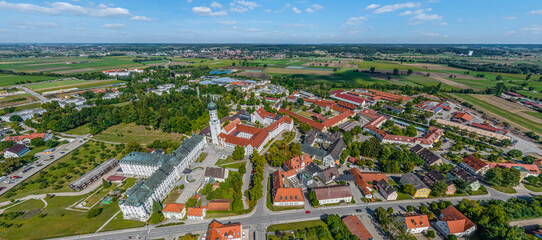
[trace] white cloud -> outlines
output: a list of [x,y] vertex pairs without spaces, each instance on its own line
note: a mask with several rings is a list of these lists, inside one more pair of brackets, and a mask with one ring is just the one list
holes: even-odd
[[0,9],[13,10],[19,12],[25,13],[42,14],[46,14],[53,15],[60,14],[60,11],[56,9],[44,7],[32,4],[18,3],[9,3],[5,1],[0,1]]
[[421,14],[425,12],[433,10],[430,8],[427,9],[419,9],[412,11],[408,10],[401,13],[398,15],[401,16],[416,15]]
[[88,14],[88,9],[85,8],[81,6],[79,6],[64,2],[54,2],[56,3],[51,3],[50,6],[60,11],[64,11],[75,15],[84,15]]
[[241,13],[249,11],[254,9],[255,8],[261,6],[254,2],[247,1],[241,0],[234,0],[234,2],[230,3],[230,11],[233,12],[237,12]]
[[24,22],[22,23],[17,23],[15,26],[20,29],[37,29],[52,28],[56,28],[61,26],[55,23],[45,22]]
[[314,13],[316,11],[323,9],[324,7],[318,4],[312,4],[314,5],[310,5],[312,6],[304,10],[309,13]]
[[297,7],[293,7],[292,10],[294,13],[299,14],[301,13],[301,9],[300,11]]
[[377,8],[381,6],[380,4],[372,4],[368,5],[365,9],[369,9],[368,10]]
[[212,2],[210,6],[213,8],[222,8],[223,6],[219,3],[215,1],[213,2]]
[[134,16],[130,18],[131,20],[138,21],[150,21],[153,19],[143,16]]
[[406,3],[402,3],[390,5],[386,5],[377,9],[372,12],[375,14],[380,14],[384,13],[391,12],[402,9],[407,8],[415,8],[420,7],[421,4],[419,3],[408,2]]
[[538,10],[534,10],[529,12],[529,14],[542,15],[542,9]]
[[228,14],[224,11],[213,12],[210,8],[206,7],[193,7],[192,9],[193,13],[194,13],[201,16],[221,16],[226,15]]
[[220,24],[223,25],[236,25],[238,22],[234,20],[232,21],[221,21]]
[[102,28],[115,29],[121,29],[126,28],[126,25],[122,24],[105,24],[101,25]]
[[509,16],[507,17],[501,17],[505,20],[514,20],[518,18],[513,16]]
[[244,30],[247,32],[258,32],[261,30],[254,28],[249,28]]
[[131,14],[129,10],[124,8],[116,7],[108,7],[107,5],[103,4],[99,4],[96,9],[92,10],[90,13],[91,16],[100,17],[126,17],[131,16]]
[[365,17],[359,16],[361,17],[352,17],[348,19],[347,20],[345,24],[348,25],[354,26],[357,25],[361,25],[364,21],[368,21],[367,20]]
[[413,17],[412,16],[412,20],[426,21],[430,21],[441,20],[443,17],[436,14],[428,15],[424,13],[417,15]]
[[263,11],[267,13],[269,13],[273,11],[271,9],[267,9]]
[[311,8],[308,8],[304,10],[309,13],[313,13],[316,11]]

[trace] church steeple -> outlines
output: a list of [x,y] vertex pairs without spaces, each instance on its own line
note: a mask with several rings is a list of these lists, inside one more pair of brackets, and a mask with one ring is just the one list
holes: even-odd
[[221,130],[220,122],[218,118],[217,111],[217,105],[213,102],[212,98],[209,99],[211,99],[207,107],[208,108],[210,117],[209,124],[210,131],[212,142],[213,143],[218,145],[219,144],[218,139],[218,135],[220,134]]

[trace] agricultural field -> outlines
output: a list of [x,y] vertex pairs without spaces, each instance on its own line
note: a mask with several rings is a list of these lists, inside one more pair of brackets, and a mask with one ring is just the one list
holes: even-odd
[[[85,57],[55,58],[40,58],[32,59],[32,61],[26,61],[22,60],[16,61],[4,62],[4,64],[0,64],[0,69],[21,72],[39,72],[68,73],[88,72],[93,71],[99,71],[107,69],[127,67],[143,67],[144,64],[133,62],[134,57],[128,56],[120,56],[118,57],[105,57],[98,59],[92,59]],[[69,64],[65,62],[76,62],[78,61],[89,61],[85,63]]]
[[121,148],[111,144],[103,144],[103,149],[101,143],[90,141],[82,146],[61,158],[40,172],[40,174],[36,174],[23,182],[13,189],[3,194],[1,198],[4,200],[15,199],[34,194],[41,194],[59,192],[73,192],[67,185],[104,161],[114,157],[118,158],[122,157],[123,153]]
[[51,88],[60,86],[75,85],[87,82],[89,81],[81,80],[72,79],[68,80],[58,81],[42,83],[34,84],[27,86],[30,89],[35,90],[47,88]]
[[58,90],[63,89],[73,88],[77,88],[81,90],[93,88],[110,86],[121,81],[115,80],[91,80],[87,81],[83,80],[74,80],[77,81],[82,81],[82,82],[66,85],[59,87],[57,82],[55,87],[50,87],[42,88],[35,90],[35,91],[39,93]]
[[522,106],[516,103],[512,103],[500,98],[490,95],[476,95],[454,94],[454,96],[464,101],[466,101],[476,106],[476,109],[482,111],[492,117],[499,119],[504,122],[507,122],[513,126],[519,128],[523,131],[533,131],[539,134],[542,134],[542,120],[534,116],[523,113],[526,111],[535,112],[528,108]]
[[127,143],[133,141],[135,141],[141,144],[150,144],[156,140],[172,140],[177,142],[181,142],[184,137],[184,135],[176,133],[166,133],[159,130],[148,129],[148,127],[136,125],[134,122],[129,124],[121,124],[110,127],[104,131],[92,137],[97,140],[102,141],[120,143]]
[[[0,107],[11,107],[11,106],[23,104],[32,102],[33,101],[37,101],[38,99],[33,96],[29,94],[25,93],[26,94],[22,94],[0,98]],[[24,108],[22,105],[21,107],[24,109]]]
[[327,76],[331,76],[335,73],[333,71],[317,70],[300,69],[290,68],[283,68],[269,67],[264,71],[267,73],[289,74],[297,74],[310,75]]
[[0,74],[0,87],[4,87],[14,85],[25,83],[30,83],[44,81],[53,80],[58,78],[59,77],[39,76],[30,76],[16,75],[4,74]]

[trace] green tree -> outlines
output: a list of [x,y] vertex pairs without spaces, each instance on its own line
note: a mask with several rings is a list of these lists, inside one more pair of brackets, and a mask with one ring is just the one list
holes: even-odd
[[403,187],[403,192],[404,192],[412,196],[414,196],[416,192],[416,190],[412,184],[405,184]]
[[163,221],[164,217],[162,212],[158,211],[159,212],[153,212],[151,216],[148,221],[150,225],[151,224],[157,224]]
[[518,158],[522,156],[523,154],[523,152],[519,150],[515,149],[511,149],[513,150],[508,151],[507,155],[513,158]]
[[416,137],[417,136],[417,132],[416,128],[412,125],[410,125],[406,127],[406,136],[412,137]]
[[399,71],[396,67],[394,70],[393,68],[393,75],[399,75]]
[[414,210],[413,206],[409,205],[407,206],[407,210],[409,213],[413,211]]
[[153,201],[153,203],[152,208],[153,212],[157,212],[162,211],[163,208],[162,207],[160,203],[156,201]]
[[136,151],[134,152],[139,152],[143,150],[143,149],[140,144],[134,141],[132,141],[127,144],[126,145],[125,150],[125,154],[127,154]]
[[245,154],[245,150],[244,147],[240,146],[235,146],[232,157],[233,157],[234,160],[239,160],[243,159]]
[[370,67],[370,72],[373,73],[375,72],[375,67]]
[[101,208],[93,208],[88,211],[87,212],[85,216],[87,218],[93,218],[101,214],[101,213],[103,209]]
[[432,195],[440,197],[443,196],[447,191],[448,185],[445,180],[440,180],[432,186],[431,187],[431,194],[434,194]]
[[387,213],[389,214],[393,214],[394,211],[392,207],[390,207],[387,209]]
[[433,230],[429,230],[428,232],[427,230],[427,236],[431,238],[435,238],[436,236],[434,231]]
[[311,202],[311,204],[315,207],[319,206],[319,202],[316,197],[316,195],[314,191],[311,191],[309,194],[309,198]]
[[428,209],[425,205],[421,205],[419,208],[420,212],[423,214],[427,214],[428,213]]
[[407,72],[408,75],[412,75],[413,74],[413,70],[412,69],[408,69]]
[[10,117],[9,120],[9,121],[14,122],[22,122],[23,120],[20,116],[16,115],[14,115]]
[[246,172],[246,162],[244,162],[239,166],[239,170],[238,168],[240,174],[245,174]]
[[311,126],[307,123],[300,123],[299,126],[300,131],[305,134],[306,133],[311,129]]
[[103,189],[108,189],[111,185],[111,183],[104,178],[102,178],[102,185]]

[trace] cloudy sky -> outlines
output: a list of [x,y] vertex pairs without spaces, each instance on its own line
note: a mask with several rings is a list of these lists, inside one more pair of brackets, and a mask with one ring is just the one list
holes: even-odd
[[92,1],[80,0],[67,0],[63,2],[27,0],[0,0],[0,43],[20,42],[37,43],[252,43],[523,43],[542,44],[542,3],[538,0],[423,0],[419,1],[375,0],[336,0],[318,1],[300,0],[294,1],[272,0],[161,0],[157,1],[141,0]]

